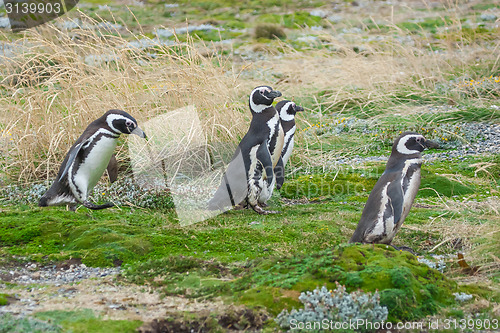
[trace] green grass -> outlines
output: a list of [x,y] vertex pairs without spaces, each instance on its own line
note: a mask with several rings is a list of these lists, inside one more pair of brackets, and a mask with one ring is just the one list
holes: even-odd
[[[177,9],[165,8],[163,1],[151,0],[143,6],[131,6],[133,13],[124,6],[113,4],[114,12],[97,8],[109,1],[91,0],[84,10],[88,15],[125,25],[134,35],[125,30],[103,34],[102,39],[120,34],[128,40],[154,35],[153,28],[206,24],[222,27],[222,31],[197,31],[191,34],[197,44],[234,38],[234,44],[224,46],[220,53],[229,56],[227,62],[236,68],[234,84],[244,86],[264,82],[278,85],[283,94],[308,109],[297,120],[299,132],[285,185],[273,198],[270,208],[282,211],[279,215],[260,216],[251,211],[231,211],[195,225],[180,227],[168,196],[151,195],[148,210],[123,207],[93,212],[81,207],[76,213],[57,207],[42,209],[26,203],[27,199],[7,205],[0,196],[0,262],[4,265],[19,265],[29,261],[51,264],[71,258],[79,258],[88,266],[123,265],[121,280],[150,287],[166,296],[178,296],[209,301],[219,296],[228,304],[238,304],[251,311],[249,317],[236,312],[228,322],[225,314],[195,315],[181,312],[173,315],[168,326],[175,330],[184,324],[195,329],[245,328],[245,322],[258,311],[274,316],[285,308],[299,307],[298,297],[301,292],[323,285],[334,288],[336,281],[345,284],[349,290],[380,291],[382,304],[390,309],[390,320],[417,320],[429,315],[463,318],[470,316],[472,306],[455,304],[451,292],[459,290],[473,294],[477,301],[487,300],[490,305],[479,314],[488,318],[499,300],[498,292],[480,284],[461,285],[455,281],[470,279],[455,263],[448,265],[444,275],[416,262],[415,257],[383,246],[346,246],[369,194],[384,168],[384,163],[369,163],[339,170],[328,170],[328,155],[344,158],[389,155],[393,140],[401,131],[414,130],[440,143],[447,152],[466,141],[475,142],[481,138],[462,129],[460,123],[483,122],[499,124],[500,111],[490,106],[498,105],[499,87],[494,77],[500,74],[497,61],[480,52],[493,49],[499,33],[488,24],[474,26],[482,12],[500,6],[490,0],[475,4],[452,17],[447,8],[413,10],[403,6],[394,5],[395,28],[377,13],[355,8],[359,17],[330,25],[327,21],[309,14],[311,8],[329,4],[323,1],[257,0],[175,1]],[[464,251],[473,257],[468,262],[489,269],[480,272],[480,279],[498,282],[493,256],[498,257],[498,218],[488,206],[490,198],[497,196],[500,182],[500,156],[484,156],[426,162],[422,168],[422,184],[414,206],[393,243],[410,247],[427,256],[431,248],[456,235],[447,229],[450,225],[470,229],[470,234],[459,233],[466,247],[458,250],[445,242],[433,253],[456,256],[456,251]],[[382,53],[396,51],[371,37],[377,35],[394,42],[401,38],[416,45],[408,48],[415,58],[402,56],[399,61],[417,61],[400,69],[416,73],[395,87],[382,82],[369,90],[355,86],[343,87],[339,96],[339,86],[303,79],[295,74],[293,66],[277,71],[272,64],[283,58],[329,57],[332,62],[343,61],[346,54],[330,44],[358,51],[367,45],[375,51],[352,55],[368,62]],[[50,311],[36,314],[43,323],[0,316],[0,327],[15,327],[18,332],[32,332],[37,325],[46,325],[45,331],[102,332],[133,332],[142,324],[137,321],[105,320],[87,308],[77,311]],[[426,78],[415,67],[419,58],[435,50],[438,67]],[[264,57],[264,67],[242,65],[265,53],[252,48],[257,41],[281,54]],[[49,93],[54,87],[44,86],[54,74],[49,70],[37,76],[28,88]],[[267,24],[279,28],[281,40],[268,40],[277,33],[253,34],[255,28]],[[51,108],[65,118],[72,110],[61,103],[56,99]],[[312,46],[295,38],[311,34],[319,38]],[[9,100],[12,87],[3,86],[1,95]],[[164,70],[184,70],[179,60]],[[40,63],[55,68],[57,56]],[[16,91],[22,104],[29,103],[21,91]],[[0,294],[0,306],[7,303],[8,294]],[[246,104],[247,93],[242,89],[238,94]],[[359,27],[359,33],[352,34],[343,30]],[[272,321],[265,324],[266,330],[276,329]],[[179,46],[179,55],[193,51]],[[0,149],[0,162],[6,163],[4,151]],[[94,197],[96,201],[105,200],[110,194]],[[324,30],[311,32],[311,26],[321,26]],[[465,56],[473,51],[479,55],[473,59]],[[3,185],[9,178],[0,170]],[[165,51],[151,48],[152,56]],[[67,16],[78,17],[78,12],[72,11]],[[449,55],[446,64],[438,60]],[[181,43],[188,35],[179,35]],[[18,35],[5,32],[8,38]]]
[[8,301],[8,297],[11,297],[11,295],[2,293],[0,293],[0,306],[4,306],[8,304],[9,303]]
[[60,310],[41,312],[36,313],[35,318],[58,325],[66,331],[77,333],[93,333],[106,332],[115,333],[135,332],[138,327],[142,325],[142,322],[137,320],[132,321],[124,320],[105,320],[95,315],[91,309],[83,309],[82,310],[72,311],[64,311]]

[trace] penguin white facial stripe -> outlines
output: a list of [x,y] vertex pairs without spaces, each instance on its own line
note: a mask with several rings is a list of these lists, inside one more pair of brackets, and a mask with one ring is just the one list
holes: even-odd
[[406,135],[399,140],[397,147],[397,151],[402,154],[407,155],[409,155],[419,153],[419,151],[417,150],[411,150],[406,147],[406,143],[409,142],[407,141],[413,138],[421,138],[423,141],[424,137],[420,135]]
[[251,98],[250,101],[250,106],[252,111],[257,113],[261,113],[266,109],[271,107],[271,105],[259,104],[258,105],[253,102],[253,98]]
[[131,121],[130,119],[121,115],[115,114],[110,114],[106,117],[106,121],[109,127],[116,133],[117,133],[121,134],[122,132],[117,129],[113,126],[113,121],[116,120],[126,120]]
[[[271,92],[271,90],[269,88],[265,87],[259,87],[254,90],[257,90],[262,96],[263,97],[268,100],[272,100],[271,99],[267,97],[264,93],[267,92]],[[252,96],[253,98],[253,94],[252,92]]]
[[296,104],[293,102],[288,102],[281,108],[280,113],[280,118],[284,121],[289,121],[294,120],[294,115],[287,112],[289,108],[293,107]]

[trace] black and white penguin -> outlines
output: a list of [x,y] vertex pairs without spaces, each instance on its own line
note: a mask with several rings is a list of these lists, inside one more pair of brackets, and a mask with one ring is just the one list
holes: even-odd
[[271,146],[276,151],[275,158],[279,159],[281,150],[277,133],[279,132],[279,117],[276,110],[272,104],[275,98],[280,97],[281,93],[268,86],[259,86],[252,91],[249,97],[249,105],[252,115],[251,123],[248,131],[239,144],[216,192],[207,205],[210,210],[221,210],[244,202],[254,209],[258,214],[267,214],[273,212],[264,210],[257,204],[263,190],[265,192],[274,181],[274,166],[273,155],[270,151]]
[[281,153],[282,163],[282,170],[275,170],[277,181],[276,183],[277,189],[280,189],[283,184],[284,180],[284,169],[291,155],[293,149],[294,143],[294,136],[296,129],[295,120],[295,116],[297,112],[304,111],[304,108],[295,104],[294,102],[288,100],[284,100],[277,103],[276,108],[280,118],[280,125],[283,130],[284,134],[284,141],[283,148]]
[[370,194],[365,206],[358,226],[349,242],[352,243],[356,242],[369,243],[390,244],[403,223],[409,212],[420,186],[422,158],[421,153],[425,148],[438,148],[437,144],[414,132],[403,132],[394,142],[391,154],[384,172],[377,182]]
[[126,112],[119,110],[109,110],[101,117],[91,123],[70,149],[60,168],[56,179],[48,191],[39,199],[39,206],[45,206],[69,204],[73,211],[78,202],[90,209],[102,209],[112,207],[113,203],[106,203],[102,205],[95,205],[87,200],[89,194],[103,174],[107,167],[111,181],[116,180],[116,160],[112,154],[117,144],[117,140],[121,134],[135,134],[142,138],[146,138],[145,133],[139,128],[135,119]]

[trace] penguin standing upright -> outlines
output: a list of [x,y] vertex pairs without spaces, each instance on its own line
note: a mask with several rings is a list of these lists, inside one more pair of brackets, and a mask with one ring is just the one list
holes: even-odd
[[[271,182],[266,185],[263,189],[259,195],[258,202],[261,207],[267,207],[267,201],[271,198],[276,182],[283,184],[283,180],[280,178],[284,175],[283,171],[284,167],[281,155],[284,145],[284,132],[280,120],[280,116],[277,110],[272,122],[268,125],[270,126],[269,130],[272,136],[270,138],[268,145],[269,150],[271,155],[273,168],[274,172],[274,177]],[[267,180],[265,174],[264,176],[264,180]],[[271,128],[272,125],[275,128]]]
[[398,231],[408,214],[418,191],[421,179],[420,173],[422,161],[421,152],[426,148],[438,148],[437,144],[414,132],[403,132],[394,142],[391,154],[384,172],[373,188],[366,203],[358,226],[349,242],[390,244],[395,235]]
[[[56,179],[48,191],[39,199],[39,206],[70,204],[70,208],[74,209],[77,202],[90,209],[102,209],[112,207],[113,203],[106,203],[102,205],[95,205],[87,200],[89,194],[103,174],[105,169],[116,171],[116,161],[112,155],[117,144],[117,140],[121,134],[135,134],[143,138],[147,137],[145,133],[139,128],[135,119],[123,110],[109,110],[101,117],[91,123],[70,149],[60,168]],[[110,173],[110,179],[116,179],[116,175]]]
[[303,111],[302,107],[298,106],[292,101],[285,100],[277,103],[275,108],[279,117],[279,130],[276,136],[276,145],[273,144],[274,140],[271,140],[270,149],[272,156],[273,154],[274,181],[262,191],[258,201],[261,207],[267,207],[267,201],[271,198],[275,184],[277,189],[281,188],[284,182],[284,169],[292,151],[294,142],[293,138],[296,128],[294,119],[296,112]]
[[282,163],[282,168],[279,170],[275,170],[276,177],[277,181],[276,183],[277,189],[280,189],[283,184],[284,180],[284,169],[291,155],[293,149],[294,143],[294,136],[296,129],[295,120],[295,116],[297,112],[304,111],[304,108],[295,104],[294,102],[288,100],[284,100],[277,103],[276,108],[278,113],[280,117],[280,124],[283,130],[284,134],[284,141],[283,148],[281,153]]
[[270,145],[277,145],[277,143],[272,144],[271,142],[279,129],[279,117],[272,103],[281,93],[268,86],[259,86],[252,91],[249,97],[249,105],[252,115],[251,123],[248,131],[239,144],[215,194],[208,204],[210,210],[224,209],[238,204],[244,201],[259,214],[267,214],[272,212],[263,210],[257,203],[262,191],[267,189],[274,180],[273,157],[269,149]]

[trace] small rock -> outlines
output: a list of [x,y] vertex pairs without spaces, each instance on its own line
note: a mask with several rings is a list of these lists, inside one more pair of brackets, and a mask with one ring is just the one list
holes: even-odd
[[491,13],[484,13],[482,14],[481,14],[480,18],[482,19],[480,20],[487,21],[496,21],[497,17],[495,14]]
[[315,9],[309,12],[310,15],[319,17],[324,18],[328,16],[328,12],[325,11],[321,9]]

